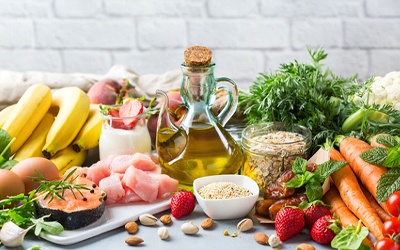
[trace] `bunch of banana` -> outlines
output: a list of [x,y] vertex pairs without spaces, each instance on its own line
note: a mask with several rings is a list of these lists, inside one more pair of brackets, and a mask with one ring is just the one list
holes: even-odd
[[51,89],[47,86],[43,84],[36,84],[29,87],[24,93],[17,103],[12,109],[12,111],[7,118],[2,127],[5,131],[7,131],[11,138],[17,138],[11,146],[11,154],[15,153],[25,142],[29,137],[40,122],[47,112],[52,102],[52,96]]
[[86,93],[79,88],[74,86],[72,87],[65,87],[58,90],[53,95],[52,109],[58,109],[58,111],[54,122],[47,135],[45,144],[41,151],[46,158],[51,158],[57,152],[65,148],[70,144],[71,144],[85,123],[89,114],[90,106],[90,100]]
[[46,137],[54,121],[54,115],[50,113],[46,113],[45,115],[39,124],[35,129],[32,134],[22,146],[15,154],[13,158],[15,160],[20,161],[30,157],[43,157],[42,150],[45,143]]
[[99,143],[99,140],[102,128],[102,119],[99,108],[99,105],[95,104],[90,104],[90,110],[89,115],[85,123],[74,140],[72,146],[73,150],[77,152],[88,149],[97,147]]
[[45,157],[54,162],[60,171],[60,173],[64,173],[67,169],[73,166],[80,166],[85,162],[89,149],[94,148],[98,146],[102,123],[99,107],[98,105],[90,104],[90,100],[86,93],[77,87],[64,87],[52,93],[49,87],[42,84],[36,84],[28,88],[17,104],[8,107],[0,111],[0,127],[8,132],[11,138],[17,138],[10,148],[14,154],[13,159],[20,161],[27,158],[34,157]]

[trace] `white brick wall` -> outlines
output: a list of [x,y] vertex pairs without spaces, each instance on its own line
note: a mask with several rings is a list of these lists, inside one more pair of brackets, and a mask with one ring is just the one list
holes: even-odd
[[374,74],[381,75],[394,70],[400,70],[400,1],[396,0],[284,0],[198,0],[194,1],[178,0],[1,0],[0,15],[0,69],[20,71],[36,70],[67,73],[78,72],[104,74],[114,64],[124,64],[141,74],[155,73],[160,74],[166,71],[179,68],[182,61],[184,49],[191,45],[204,45],[213,49],[216,65],[216,76],[227,76],[235,80],[241,88],[247,88],[261,72],[277,69],[279,64],[295,60],[308,61],[306,47],[315,48],[323,46],[329,55],[325,63],[329,67],[337,74],[348,76],[358,74],[361,79],[365,79]]

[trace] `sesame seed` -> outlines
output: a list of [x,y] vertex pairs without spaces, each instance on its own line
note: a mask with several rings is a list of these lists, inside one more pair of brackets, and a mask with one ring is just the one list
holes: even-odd
[[241,186],[237,184],[230,182],[216,182],[205,185],[198,190],[199,195],[203,198],[206,199],[227,199],[245,197],[250,196],[253,194],[248,189]]

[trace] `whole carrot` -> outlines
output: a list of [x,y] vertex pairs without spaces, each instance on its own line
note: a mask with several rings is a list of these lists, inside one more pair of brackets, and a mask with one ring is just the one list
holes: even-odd
[[[340,220],[344,228],[350,225],[357,227],[359,219],[351,212],[343,201],[338,191],[335,186],[332,186],[329,190],[323,197],[323,201],[327,204],[331,206],[331,212],[337,216]],[[367,246],[371,249],[375,249],[371,241],[367,238],[365,238],[362,243]]]
[[[340,152],[345,159],[349,164],[351,168],[355,174],[361,181],[364,186],[373,196],[377,201],[376,191],[377,185],[379,180],[381,176],[387,172],[387,168],[374,165],[366,162],[358,156],[361,154],[361,153],[372,148],[368,143],[357,138],[347,137],[340,142]],[[388,211],[385,202],[380,203],[381,207]]]
[[359,219],[351,212],[343,201],[336,187],[335,186],[331,186],[329,190],[327,192],[323,197],[323,201],[327,204],[331,206],[331,210],[332,214],[336,214],[336,215],[340,220],[343,226],[343,227],[347,227],[348,225],[352,225],[357,226],[358,222]]
[[[331,174],[331,177],[334,183],[338,190],[343,201],[349,209],[354,215],[360,219],[363,223],[377,239],[383,238],[382,230],[383,226],[383,223],[373,207],[372,207],[362,191],[362,190],[355,175],[349,165],[347,165]],[[331,160],[345,161],[344,157],[342,156],[340,152],[334,149],[329,150]]]
[[370,193],[364,188],[366,187],[360,186],[365,196],[371,205],[375,210],[376,212],[383,222],[391,218],[393,216],[388,213],[381,207]]

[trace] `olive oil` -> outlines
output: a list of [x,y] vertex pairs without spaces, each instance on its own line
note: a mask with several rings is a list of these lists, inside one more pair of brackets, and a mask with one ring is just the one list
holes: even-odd
[[186,130],[182,129],[177,131],[167,127],[160,129],[157,135],[157,149],[163,173],[167,174],[171,177],[179,180],[181,188],[190,188],[196,178],[210,175],[229,174],[237,174],[241,168],[244,158],[242,151],[239,145],[231,136],[220,124],[212,125],[200,123],[196,123]]

